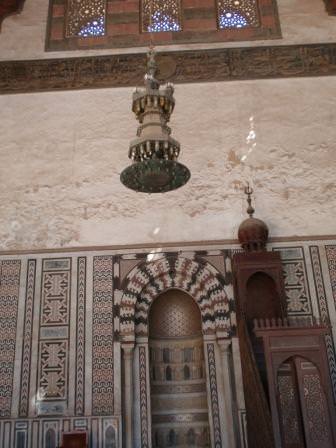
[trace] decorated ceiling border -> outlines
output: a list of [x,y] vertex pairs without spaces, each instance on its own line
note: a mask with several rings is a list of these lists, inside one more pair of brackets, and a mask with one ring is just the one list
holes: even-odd
[[[179,83],[243,80],[278,78],[324,76],[336,75],[336,43],[320,44],[252,47],[166,52],[159,53],[158,59],[160,72],[159,77],[164,80]],[[142,53],[87,57],[63,58],[38,60],[4,61],[0,62],[0,94],[99,88],[124,87],[139,85],[145,71],[146,55]]]

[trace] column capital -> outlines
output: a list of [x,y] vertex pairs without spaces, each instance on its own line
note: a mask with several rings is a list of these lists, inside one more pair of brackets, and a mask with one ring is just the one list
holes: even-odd
[[124,353],[124,357],[126,358],[134,356],[133,355],[134,347],[134,343],[123,343],[122,342],[121,347]]
[[218,339],[217,341],[219,348],[222,353],[229,353],[229,350],[232,342],[231,339]]

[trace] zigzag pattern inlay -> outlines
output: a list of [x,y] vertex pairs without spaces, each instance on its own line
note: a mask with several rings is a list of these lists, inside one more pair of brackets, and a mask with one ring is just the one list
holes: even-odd
[[75,409],[76,415],[84,415],[84,404],[85,396],[84,392],[85,374],[85,313],[86,291],[86,257],[79,257],[77,261],[78,270],[77,271],[77,323],[76,346],[76,374]]
[[214,344],[207,344],[208,360],[209,373],[210,387],[211,401],[212,415],[213,424],[214,442],[214,448],[222,448],[221,429],[220,422],[220,418],[218,398],[217,385],[216,368],[215,355]]
[[202,263],[193,259],[180,257],[165,257],[150,263],[142,263],[131,271],[127,277],[127,282],[121,302],[120,309],[120,328],[121,334],[130,334],[135,331],[139,334],[148,334],[148,310],[154,299],[161,293],[170,288],[176,288],[181,289],[189,293],[199,305],[202,317],[203,333],[210,333],[218,330],[229,336],[235,331],[231,324],[231,316],[234,312],[234,304],[228,298],[224,289],[224,279],[213,266],[206,262]]
[[335,306],[336,308],[336,246],[331,245],[325,247],[328,264],[328,266],[330,278],[332,290]]
[[29,387],[30,377],[31,355],[32,334],[35,288],[36,260],[28,260],[27,273],[27,279],[26,288],[24,321],[23,340],[22,365],[21,372],[21,390],[20,394],[19,417],[25,417],[28,415],[29,401]]
[[141,436],[141,448],[149,448],[148,433],[148,423],[147,400],[147,390],[146,367],[146,352],[145,347],[139,347],[139,372],[140,394],[140,414]]
[[93,415],[113,415],[114,401],[114,386],[113,331],[114,327],[113,322],[113,256],[96,256],[93,260],[93,300],[92,323],[92,349],[93,353],[92,360],[92,411]]
[[12,400],[14,367],[16,344],[17,319],[20,280],[21,260],[5,260],[0,262],[0,276],[1,280],[0,285],[0,417],[10,417]]

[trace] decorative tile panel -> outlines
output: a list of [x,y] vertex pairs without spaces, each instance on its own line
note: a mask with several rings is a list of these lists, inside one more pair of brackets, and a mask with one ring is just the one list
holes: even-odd
[[86,257],[78,257],[77,276],[77,324],[76,347],[76,389],[75,393],[76,409],[76,415],[83,415],[84,411],[84,405],[85,395],[84,391],[85,373],[85,321],[86,283]]
[[39,398],[43,401],[59,399],[65,400],[67,397],[67,367],[68,345],[67,341],[50,341],[46,342],[44,341],[40,343],[40,372],[38,384],[39,388]]
[[92,411],[93,415],[112,415],[114,406],[114,380],[113,337],[113,256],[95,256],[93,262],[93,285],[92,340]]
[[311,300],[309,288],[307,280],[307,275],[305,261],[303,255],[303,251],[301,247],[295,247],[293,248],[276,248],[272,250],[280,251],[283,264],[284,278],[285,287],[287,298],[287,311],[289,315],[302,315],[306,316],[312,314]]
[[0,417],[9,417],[11,413],[11,408],[13,388],[14,363],[15,358],[17,323],[18,303],[19,295],[21,260],[5,260],[0,262],[0,277],[1,281],[0,286]]
[[327,259],[330,278],[333,295],[335,306],[336,308],[336,245],[329,245],[325,247]]
[[220,417],[218,397],[217,386],[216,368],[215,353],[214,344],[208,344],[207,346],[208,360],[209,376],[210,390],[211,400],[212,416],[213,424],[214,444],[214,448],[222,448],[221,430]]
[[70,302],[71,280],[71,258],[55,258],[53,259],[44,259],[42,263],[41,282],[41,304],[40,321],[37,390],[36,409],[38,414],[43,415],[64,413],[67,407],[68,393],[68,367],[69,345]]
[[28,260],[27,271],[27,279],[26,288],[25,305],[23,339],[22,365],[21,368],[21,388],[20,395],[19,416],[24,417],[28,415],[29,403],[29,387],[30,379],[31,357],[32,332],[33,326],[33,318],[34,304],[35,288],[36,260]]
[[[310,246],[310,251],[313,273],[314,277],[314,281],[320,316],[323,323],[330,326],[330,318],[323,277],[321,264],[319,250],[318,246]],[[331,334],[326,334],[325,339],[329,364],[329,368],[334,397],[336,402],[336,365],[335,348],[333,339]]]
[[69,286],[70,278],[70,271],[56,271],[54,272],[43,272],[43,276],[42,283],[43,281],[42,302],[42,318],[41,325],[46,326],[53,325],[68,324],[69,315],[68,311],[69,305],[69,294],[70,290]]
[[147,394],[147,389],[146,366],[146,351],[145,347],[139,347],[139,369],[140,391],[140,414],[141,436],[141,448],[149,448],[148,431],[148,417]]

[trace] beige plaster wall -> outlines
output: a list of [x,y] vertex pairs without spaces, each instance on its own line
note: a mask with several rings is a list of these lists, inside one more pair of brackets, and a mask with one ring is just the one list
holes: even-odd
[[[130,52],[144,52],[145,48],[86,51],[62,52],[46,53],[44,49],[45,35],[48,7],[48,0],[26,0],[23,12],[19,15],[7,18],[3,23],[0,38],[0,60],[17,59],[30,59],[69,56],[77,56],[91,54],[106,54]],[[283,38],[278,40],[212,44],[202,45],[198,44],[192,45],[181,45],[180,48],[200,48],[257,45],[282,44],[328,42],[335,40],[336,18],[327,15],[323,0],[278,0],[278,5]],[[167,50],[171,49],[176,50],[176,46],[172,47],[161,47]]]
[[[234,238],[246,210],[241,186],[248,180],[253,182],[256,192],[257,215],[268,222],[272,236],[315,235],[335,234],[336,193],[335,188],[335,117],[336,77],[180,85],[176,87],[177,106],[172,119],[173,135],[181,142],[182,152],[180,160],[190,168],[192,175],[190,182],[180,190],[162,195],[146,195],[129,191],[119,182],[119,172],[130,163],[127,157],[129,140],[134,137],[137,124],[130,110],[132,89],[118,89],[0,96],[0,240],[2,249],[22,249],[71,246],[206,240]],[[247,145],[246,138],[250,131],[252,116],[256,135],[256,146]]]

